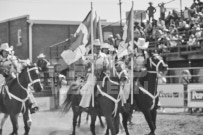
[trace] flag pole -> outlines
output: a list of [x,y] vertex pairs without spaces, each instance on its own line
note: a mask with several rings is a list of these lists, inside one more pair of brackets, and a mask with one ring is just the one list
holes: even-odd
[[[94,62],[94,57],[93,48],[93,5],[91,1],[91,35],[90,33],[91,37],[91,45],[92,59]],[[92,101],[92,107],[94,107],[94,86],[93,86],[91,91]],[[92,66],[92,80],[94,77],[94,63],[93,61]]]
[[131,17],[130,21],[131,19],[131,37],[132,47],[131,45],[132,49],[131,47],[132,51],[131,66],[131,81],[130,79],[131,83],[130,82],[131,86],[131,104],[133,104],[133,90],[134,92],[133,85],[134,85],[133,82],[134,78],[133,80],[134,76],[134,69],[133,71],[134,65],[134,43],[133,45],[134,41],[134,8],[133,10],[134,6],[134,2],[132,1]]

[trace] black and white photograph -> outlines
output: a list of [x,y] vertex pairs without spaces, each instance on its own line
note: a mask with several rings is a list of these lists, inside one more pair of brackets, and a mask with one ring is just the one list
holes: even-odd
[[0,135],[203,135],[203,0],[0,0]]

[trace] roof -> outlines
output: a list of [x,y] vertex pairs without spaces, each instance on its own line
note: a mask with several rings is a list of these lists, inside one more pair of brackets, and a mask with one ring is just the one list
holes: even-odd
[[[29,23],[38,24],[44,24],[59,25],[78,25],[82,22],[80,21],[73,21],[57,20],[33,20],[35,19],[31,20],[30,21],[30,16],[28,15],[25,15],[21,16],[8,19],[1,21],[0,22],[1,23],[2,23],[15,20],[23,18],[27,17],[25,18],[27,18],[27,22]],[[101,19],[101,25],[106,26],[120,26],[120,21],[116,22],[108,22],[105,20]],[[124,26],[124,23],[123,24]]]
[[22,15],[24,16],[20,16],[7,19],[0,21],[0,23],[8,22],[9,21],[13,21],[18,19],[27,18],[29,21],[29,17],[31,16],[27,15]]

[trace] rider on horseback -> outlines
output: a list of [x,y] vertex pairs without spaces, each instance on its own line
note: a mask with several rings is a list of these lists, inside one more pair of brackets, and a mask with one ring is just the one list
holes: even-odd
[[[104,67],[107,68],[109,65],[108,56],[107,58],[106,54],[100,52],[101,43],[100,43],[99,39],[96,39],[93,44],[93,48],[94,58],[92,61],[92,56],[91,54],[85,57],[84,62],[85,63],[87,68],[88,68],[87,79],[86,83],[84,85],[80,91],[81,91],[82,97],[81,101],[79,106],[85,108],[89,107],[91,98],[91,92],[95,86],[97,82],[97,77],[100,76],[101,72],[102,72]],[[94,74],[92,77],[91,70],[91,64],[94,64],[95,68]]]
[[[0,69],[2,73],[1,73],[5,78],[5,82],[7,86],[11,81],[17,77],[17,73],[18,75],[21,71],[23,67],[23,65],[27,65],[28,64],[26,60],[21,60],[19,59],[14,55],[13,46],[9,47],[8,43],[2,43],[0,47]],[[33,95],[31,91],[29,94],[29,99],[30,109],[31,113],[34,113],[37,109],[38,111],[38,107]]]

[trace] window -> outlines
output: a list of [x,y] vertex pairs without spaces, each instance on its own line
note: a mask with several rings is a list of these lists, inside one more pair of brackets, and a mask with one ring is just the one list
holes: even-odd
[[22,30],[20,29],[18,29],[17,34],[17,46],[21,46],[22,44]]

